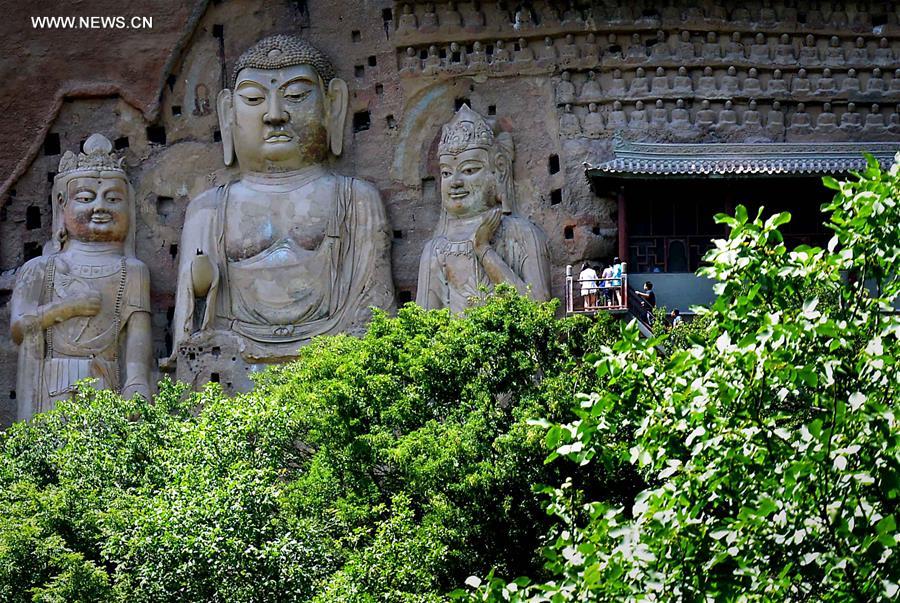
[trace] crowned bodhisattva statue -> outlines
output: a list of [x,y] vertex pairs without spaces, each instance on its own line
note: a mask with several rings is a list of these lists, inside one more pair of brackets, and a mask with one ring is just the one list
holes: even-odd
[[390,264],[390,237],[384,208],[377,190],[367,182],[334,174],[325,165],[331,155],[341,155],[348,102],[348,85],[336,76],[331,63],[320,51],[298,37],[278,35],[263,39],[240,56],[235,65],[232,88],[221,91],[217,104],[226,164],[238,163],[240,179],[202,193],[188,205],[182,237],[173,335],[178,377],[199,384],[213,372],[220,378],[221,358],[242,358],[247,371],[258,365],[291,359],[302,345],[317,335],[360,330],[371,316],[371,307],[393,309],[394,295]]
[[134,256],[134,195],[120,161],[113,157],[111,141],[96,133],[84,143],[84,152],[76,155],[70,151],[63,155],[53,184],[52,203],[53,240],[45,247],[44,254],[25,263],[18,272],[11,303],[11,330],[14,341],[19,344],[17,390],[19,419],[29,419],[34,413],[48,410],[72,393],[76,380],[94,378],[96,387],[113,389],[128,398],[136,394],[149,398],[152,351],[148,268]]
[[515,213],[515,194],[512,171],[514,153],[512,136],[507,132],[497,130],[475,111],[464,105],[443,129],[438,149],[439,156],[442,210],[434,237],[426,243],[420,262],[417,303],[426,308],[449,308],[454,312],[460,312],[496,284],[507,283],[538,301],[550,299],[549,255],[546,237],[539,227]]

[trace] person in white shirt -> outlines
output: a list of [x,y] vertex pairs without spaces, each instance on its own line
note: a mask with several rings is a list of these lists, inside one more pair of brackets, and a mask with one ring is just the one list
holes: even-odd
[[597,283],[598,275],[595,269],[586,262],[584,262],[579,276],[579,280],[581,287],[581,295],[583,299],[585,310],[590,310],[596,308],[597,302]]
[[611,280],[614,276],[615,269],[613,265],[608,265],[602,272],[600,286],[604,296],[604,303],[608,306],[612,304],[613,296],[614,291],[611,284]]

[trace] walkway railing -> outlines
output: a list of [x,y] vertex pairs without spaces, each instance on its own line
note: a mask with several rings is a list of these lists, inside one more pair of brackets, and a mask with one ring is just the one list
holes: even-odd
[[570,264],[566,268],[566,315],[577,314],[591,314],[599,311],[622,312],[627,311],[628,276],[622,263],[623,275],[614,277],[581,280],[573,272],[573,268]]

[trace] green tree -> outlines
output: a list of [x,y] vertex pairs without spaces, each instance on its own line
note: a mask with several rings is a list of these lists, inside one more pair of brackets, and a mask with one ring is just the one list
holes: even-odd
[[731,229],[729,239],[717,241],[701,273],[716,280],[717,300],[703,317],[705,328],[665,350],[666,335],[645,341],[630,324],[616,343],[602,348],[595,365],[599,377],[610,385],[586,397],[573,422],[545,422],[555,453],[581,463],[608,462],[606,451],[622,429],[633,429],[634,442],[625,459],[640,470],[649,484],[629,505],[615,506],[602,501],[579,504],[578,485],[568,482],[548,490],[558,525],[546,553],[551,579],[505,581],[490,573],[485,581],[470,577],[471,590],[460,598],[497,601],[642,601],[675,600],[774,601],[888,601],[898,597],[897,505],[900,494],[900,452],[896,403],[900,381],[897,362],[900,318],[895,311],[900,271],[900,163],[884,173],[870,156],[867,169],[846,182],[824,179],[837,195],[825,206],[834,235],[826,250],[808,247],[786,248],[779,227],[791,220],[788,213],[752,217],[740,206],[734,216],[716,216]]

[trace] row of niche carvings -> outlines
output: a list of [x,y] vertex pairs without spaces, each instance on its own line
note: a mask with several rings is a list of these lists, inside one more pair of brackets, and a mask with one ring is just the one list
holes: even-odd
[[616,61],[624,64],[665,63],[674,61],[680,64],[715,63],[722,62],[736,65],[773,63],[785,66],[818,66],[889,67],[897,65],[898,55],[887,36],[869,40],[859,36],[853,41],[835,36],[824,38],[808,34],[803,39],[783,34],[778,38],[771,38],[758,31],[748,44],[739,32],[734,32],[728,37],[720,38],[716,32],[707,32],[700,42],[690,31],[668,34],[660,30],[654,38],[642,37],[641,33],[633,33],[624,48],[615,33],[608,34],[605,47],[599,43],[593,31],[577,38],[573,33],[560,37],[500,39],[486,44],[481,41],[453,41],[449,45],[407,46],[401,55],[399,68],[409,72],[423,71],[427,75],[434,71],[459,65],[470,67],[503,63],[535,62],[544,67],[590,67],[599,62]]
[[825,102],[817,112],[808,113],[806,103],[798,103],[789,114],[777,100],[764,112],[755,100],[751,100],[746,107],[736,107],[731,100],[713,105],[707,98],[692,106],[683,99],[667,104],[660,98],[654,104],[648,107],[640,100],[626,108],[618,99],[605,107],[591,102],[585,111],[578,111],[570,104],[563,105],[559,121],[560,138],[598,138],[618,134],[623,130],[638,133],[650,130],[680,132],[690,138],[701,137],[706,134],[726,135],[735,139],[764,137],[772,141],[797,140],[814,135],[827,135],[829,140],[854,140],[858,134],[864,134],[867,140],[892,140],[900,133],[900,105],[886,118],[879,104],[872,104],[865,115],[857,110],[855,103],[849,103],[837,114],[831,103]]
[[599,73],[591,70],[582,75],[564,71],[555,82],[555,99],[557,104],[570,104],[596,102],[607,98],[634,99],[699,96],[709,98],[757,98],[763,96],[781,99],[791,98],[805,100],[818,98],[851,99],[856,100],[870,98],[879,100],[886,96],[900,96],[900,69],[895,70],[890,80],[877,66],[870,72],[859,73],[853,67],[845,72],[833,72],[829,67],[811,76],[804,67],[786,79],[782,70],[776,68],[770,72],[753,67],[746,71],[738,72],[734,65],[715,73],[709,65],[701,70],[689,70],[683,66],[674,71],[659,67],[651,78],[642,67],[637,68],[627,81],[620,69]]
[[755,4],[747,3],[733,4],[708,1],[675,3],[670,1],[664,7],[651,0],[633,0],[629,2],[586,3],[525,2],[513,7],[502,1],[493,6],[476,2],[448,2],[437,5],[431,1],[422,5],[402,4],[397,19],[395,34],[402,38],[420,37],[443,33],[450,34],[461,31],[476,33],[488,30],[528,31],[533,29],[564,28],[580,29],[607,24],[632,24],[645,27],[663,24],[682,24],[703,25],[722,22],[751,25],[768,29],[776,29],[799,24],[815,29],[848,28],[858,31],[869,31],[878,25],[892,27],[900,24],[900,10],[888,3],[871,2],[876,10],[867,10],[866,2],[860,2],[849,14],[841,3],[829,8],[826,3],[785,1],[774,4],[768,0]]
[[[448,46],[431,45],[418,47],[408,46],[398,59],[398,67],[402,76],[431,75],[487,72],[491,73],[518,72],[528,68],[544,71],[578,68],[592,68],[600,65],[625,67],[634,65],[689,66],[717,66],[776,65],[788,70],[800,67],[830,67],[870,69],[874,66],[881,68],[897,68],[900,57],[887,38],[882,37],[876,42],[868,43],[860,36],[852,48],[845,48],[837,36],[832,36],[827,47],[819,48],[813,36],[808,34],[804,47],[787,42],[771,47],[768,43],[754,44],[747,49],[738,39],[740,34],[735,31],[729,43],[721,44],[714,39],[701,45],[685,41],[674,46],[663,40],[648,48],[636,33],[625,51],[616,41],[616,34],[609,34],[606,49],[600,46],[594,33],[585,34],[583,42],[570,33],[561,39],[528,39],[523,37],[510,40],[499,39],[487,44],[480,41],[452,41]],[[715,32],[708,32],[707,39],[715,38]],[[690,32],[683,31],[682,38]]]

